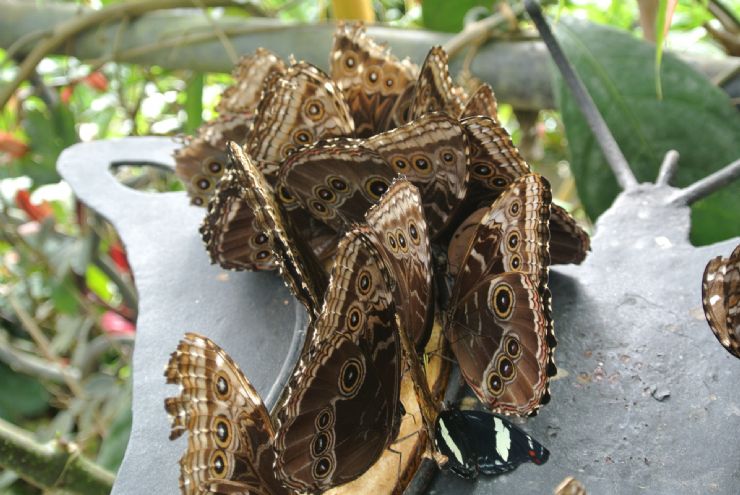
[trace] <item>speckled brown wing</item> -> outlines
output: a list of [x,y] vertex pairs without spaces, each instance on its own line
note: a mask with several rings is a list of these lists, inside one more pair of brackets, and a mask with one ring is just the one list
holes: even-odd
[[494,411],[522,415],[535,413],[540,404],[549,401],[548,383],[555,370],[552,354],[555,343],[550,308],[550,293],[547,287],[549,260],[548,249],[549,231],[548,226],[551,198],[549,184],[541,176],[530,174],[515,180],[484,214],[471,238],[469,246],[457,273],[446,318],[445,331],[464,377],[481,401]]
[[433,239],[444,232],[465,195],[468,179],[468,152],[463,131],[457,121],[441,113],[431,113],[394,130],[371,137],[364,141],[363,145],[379,154],[398,173],[403,175],[419,189],[430,234]]
[[430,241],[419,191],[412,183],[404,179],[396,179],[377,204],[367,211],[366,222],[376,235],[376,244],[391,270],[396,281],[394,298],[401,323],[415,343],[417,349],[423,348],[429,336],[434,316],[434,311]]
[[172,355],[165,371],[167,382],[181,387],[179,396],[165,399],[165,408],[171,419],[171,441],[188,431],[188,448],[181,460],[180,486],[182,494],[229,493],[276,495],[289,493],[276,478],[273,468],[276,456],[272,446],[274,432],[269,414],[256,391],[230,357],[212,341],[195,333],[187,333]]
[[232,73],[235,82],[225,90],[216,109],[220,113],[236,113],[253,114],[256,110],[266,83],[276,77],[283,75],[287,69],[284,62],[275,54],[260,46],[253,55],[241,57]]
[[733,355],[740,358],[740,244],[733,251],[729,258],[717,257],[711,260],[706,267],[703,275],[702,286],[702,302],[706,319],[711,329],[721,344]]
[[496,120],[498,119],[497,110],[497,102],[492,87],[486,83],[482,83],[477,89],[467,100],[459,117],[461,119],[476,116],[485,116]]
[[397,434],[400,419],[399,414],[400,348],[393,295],[393,280],[378,251],[372,244],[367,227],[357,227],[349,232],[340,243],[321,315],[317,322],[310,347],[303,355],[289,384],[288,398],[277,409],[278,427],[275,443],[277,457],[275,468],[285,485],[297,491],[315,493],[355,479],[374,463]]
[[191,204],[198,206],[205,206],[214,193],[218,183],[225,172],[228,159],[226,151],[226,143],[230,140],[244,142],[252,122],[250,114],[225,113],[221,115],[216,119],[202,125],[195,136],[183,138],[184,146],[174,152],[176,174],[183,182],[189,195]]
[[356,137],[367,137],[377,133],[392,129],[410,120],[409,110],[413,97],[418,68],[407,59],[402,61],[392,56],[387,48],[377,44],[366,35],[365,28],[360,24],[340,24],[334,36],[334,41],[330,56],[331,76],[341,89],[354,120]]
[[[513,181],[530,172],[530,168],[512,142],[509,133],[495,120],[488,117],[479,116],[463,119],[461,123],[468,140],[470,152],[470,179],[464,209],[473,210],[479,207],[489,206]],[[551,218],[551,259],[553,264],[578,263],[584,260],[590,248],[590,239],[588,235],[563,208],[553,204]]]
[[416,86],[414,98],[410,111],[412,119],[416,119],[431,112],[443,112],[454,118],[458,118],[463,113],[468,97],[463,88],[454,84],[450,75],[448,67],[448,58],[446,53],[441,47],[437,46],[430,50],[420,70]]
[[282,164],[278,180],[278,189],[280,200],[286,202],[296,201],[311,215],[337,231],[342,231],[348,228],[351,223],[362,221],[368,208],[377,202],[389,186],[396,174],[392,169],[377,153],[364,147],[359,140],[338,139],[319,143],[296,153]]
[[230,168],[220,182],[208,205],[208,211],[200,227],[200,232],[212,262],[226,269],[239,270],[272,270],[277,268],[267,235],[260,230],[255,215],[246,199],[246,192],[239,173]]
[[315,318],[320,310],[319,306],[326,287],[326,274],[317,259],[305,244],[303,239],[295,234],[293,227],[285,217],[275,198],[271,187],[241,146],[232,142],[228,147],[234,164],[232,169],[244,191],[243,199],[254,216],[254,224],[266,237],[276,262],[280,267],[280,271],[289,289],[306,308],[311,319]]
[[265,89],[257,109],[255,121],[246,145],[246,149],[259,169],[266,177],[269,183],[274,184],[274,177],[283,161],[300,149],[322,139],[343,136],[353,136],[354,128],[352,118],[337,86],[327,75],[313,65],[304,62],[300,62],[291,66],[284,75],[272,79]]

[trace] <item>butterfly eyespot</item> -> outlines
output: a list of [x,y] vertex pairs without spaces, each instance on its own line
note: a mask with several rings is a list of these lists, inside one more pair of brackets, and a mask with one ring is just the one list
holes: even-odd
[[328,183],[334,190],[339,191],[343,191],[347,190],[348,186],[346,182],[343,180],[337,177],[331,177],[328,179]]
[[265,233],[259,232],[256,237],[255,235],[254,242],[259,245],[264,244],[268,241],[268,237]]
[[411,159],[415,169],[419,172],[423,174],[428,174],[431,170],[430,163],[426,156],[416,156]]
[[314,462],[312,470],[313,477],[318,480],[323,480],[328,476],[331,471],[332,465],[332,460],[328,457],[323,457]]
[[345,397],[353,397],[360,390],[364,377],[364,367],[362,362],[355,358],[349,358],[343,365],[339,374],[339,392]]
[[311,444],[311,450],[313,457],[318,457],[326,451],[329,446],[330,440],[330,435],[326,432],[319,432],[314,438]]
[[369,68],[368,70],[367,77],[368,81],[372,84],[374,84],[378,81],[379,77],[378,69],[376,68]]
[[516,215],[519,213],[521,206],[519,201],[515,201],[509,206],[509,211],[511,215]]
[[294,141],[300,145],[304,145],[309,143],[313,141],[313,137],[308,131],[304,130],[298,130],[294,135]]
[[521,348],[519,342],[514,336],[510,336],[506,339],[504,348],[507,355],[513,359],[515,359],[519,357],[521,353]]
[[488,164],[484,163],[478,163],[474,165],[472,170],[474,175],[480,178],[486,178],[492,174],[492,168]]
[[351,55],[347,55],[344,61],[344,63],[345,67],[351,70],[354,70],[356,63],[355,57]]
[[285,186],[283,186],[279,188],[279,197],[281,201],[285,204],[289,204],[293,202],[294,200],[293,196],[291,194]]
[[226,458],[224,454],[221,450],[215,450],[211,456],[209,470],[212,478],[223,478],[227,470],[227,462]]
[[454,161],[455,156],[453,150],[447,149],[443,149],[439,154],[438,156],[445,162],[450,163]]
[[494,287],[492,299],[490,301],[490,305],[494,310],[497,317],[504,320],[508,319],[512,313],[514,305],[514,293],[511,287],[505,283],[501,283]]
[[327,406],[317,417],[315,421],[315,426],[317,430],[325,430],[333,425],[334,414],[332,409]]
[[388,78],[385,83],[386,87],[390,88],[394,85],[394,81],[392,78]]
[[191,201],[192,204],[198,206],[202,206],[205,202],[203,198],[198,196],[192,198]]
[[388,183],[384,180],[376,177],[374,178],[370,178],[366,183],[366,190],[370,196],[372,200],[377,201],[385,193],[388,188]]
[[410,222],[408,229],[409,235],[414,243],[418,245],[419,243],[419,236],[417,228],[415,224],[416,223]]
[[409,165],[407,160],[401,157],[397,157],[392,159],[391,158],[391,162],[395,167],[398,171],[402,171],[406,169]]
[[504,178],[500,177],[495,177],[492,182],[494,186],[500,188],[504,188],[508,185],[508,181]]
[[296,148],[293,146],[288,146],[284,147],[281,154],[282,154],[283,158],[287,158],[294,154],[296,152]]
[[212,185],[210,180],[204,177],[200,176],[196,176],[193,180],[193,184],[199,189],[203,191],[207,191],[211,188],[211,184]]
[[322,102],[316,99],[312,99],[307,102],[304,108],[306,113],[311,120],[317,121],[323,118],[324,112],[324,107]]
[[511,271],[516,271],[520,269],[521,265],[521,257],[517,255],[515,255],[511,257],[510,263],[510,267]]
[[310,203],[311,208],[316,212],[317,212],[322,216],[327,213],[327,209],[326,206],[321,203],[317,201],[314,201]]
[[355,331],[361,327],[362,319],[363,319],[361,310],[355,307],[351,309],[348,313],[347,323],[350,330]]
[[261,261],[266,259],[270,256],[270,252],[269,251],[261,250],[263,251],[259,251],[256,256],[256,259]]
[[230,388],[227,377],[220,372],[217,372],[214,382],[215,389],[214,392],[218,398],[223,400],[229,397]]
[[404,252],[408,251],[407,250],[407,242],[405,237],[403,233],[399,230],[400,231],[397,231],[396,235],[400,249]]
[[210,172],[214,174],[219,174],[223,169],[223,165],[220,163],[216,161],[212,161],[208,163],[207,167]]
[[372,278],[370,274],[367,270],[363,270],[360,274],[358,278],[357,287],[358,290],[361,295],[367,295],[370,291],[372,284]]
[[220,416],[215,419],[214,423],[214,427],[216,439],[216,444],[221,447],[225,448],[229,445],[230,441],[230,430],[229,423],[225,417]]
[[507,240],[506,241],[507,245],[510,250],[515,250],[519,243],[519,237],[518,233],[514,232],[512,232],[507,236]]
[[392,251],[395,252],[397,251],[397,243],[395,237],[392,233],[388,233],[387,235],[387,239],[388,243],[391,248]]
[[336,198],[334,192],[327,188],[322,186],[316,189],[315,194],[320,198],[325,201],[329,202],[333,202]]
[[498,372],[504,380],[510,380],[515,374],[515,368],[513,362],[509,358],[504,356],[499,359],[497,366]]
[[486,382],[488,390],[492,395],[497,396],[501,395],[503,391],[503,382],[500,376],[496,372],[491,372],[488,376]]

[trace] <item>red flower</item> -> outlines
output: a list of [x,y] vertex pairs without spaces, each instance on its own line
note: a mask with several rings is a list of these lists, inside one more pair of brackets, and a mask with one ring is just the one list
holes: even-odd
[[8,153],[11,157],[17,159],[22,157],[27,153],[29,149],[28,145],[23,142],[16,137],[9,133],[4,131],[0,131],[0,152]]
[[101,92],[107,91],[108,87],[108,81],[106,77],[103,73],[98,71],[90,73],[82,81],[92,88],[97,90]]
[[130,272],[130,267],[127,258],[126,254],[120,243],[116,242],[109,247],[108,254],[119,270],[125,273]]
[[28,190],[18,190],[15,199],[17,206],[25,212],[31,220],[42,221],[46,218],[53,216],[53,211],[49,203],[45,201],[37,205],[32,203],[30,197]]
[[102,314],[101,322],[101,326],[104,331],[109,334],[126,334],[131,335],[135,334],[136,328],[134,324],[120,315],[112,311],[109,310]]
[[66,86],[62,87],[60,93],[60,97],[61,101],[65,104],[68,104],[71,99],[74,90],[75,84],[76,83],[73,83]]

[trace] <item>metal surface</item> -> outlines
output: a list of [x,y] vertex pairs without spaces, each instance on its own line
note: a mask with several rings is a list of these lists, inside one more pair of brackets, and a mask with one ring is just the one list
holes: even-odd
[[[555,357],[561,373],[552,385],[552,402],[523,426],[552,452],[545,466],[523,465],[511,474],[469,482],[443,472],[435,477],[429,493],[519,494],[550,493],[565,476],[572,475],[582,481],[591,494],[738,493],[740,485],[740,447],[736,437],[740,427],[740,362],[722,349],[707,326],[701,307],[701,276],[707,260],[718,254],[728,255],[740,238],[701,248],[692,247],[688,240],[690,208],[665,204],[678,190],[665,186],[641,185],[619,196],[612,207],[599,220],[590,255],[582,266],[556,267],[551,273],[555,326],[559,342]],[[84,202],[114,222],[126,245],[140,295],[140,315],[134,361],[134,423],[132,437],[114,493],[177,493],[177,460],[186,443],[167,441],[168,426],[161,400],[175,389],[164,384],[162,369],[181,334],[188,330],[201,331],[227,348],[262,394],[268,391],[286,358],[293,329],[303,329],[302,310],[288,295],[276,274],[228,273],[210,265],[196,230],[203,211],[188,206],[184,193],[146,194],[125,189],[108,172],[110,163],[120,161],[169,163],[173,144],[163,139],[133,138],[124,140],[77,145],[63,153],[58,169]]]

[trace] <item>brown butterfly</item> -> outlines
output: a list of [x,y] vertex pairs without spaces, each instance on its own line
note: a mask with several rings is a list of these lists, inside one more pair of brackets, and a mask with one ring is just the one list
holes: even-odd
[[[324,73],[312,65],[302,62],[293,65],[282,74],[278,71],[271,72],[266,81],[253,126],[246,144],[249,155],[269,183],[274,181],[279,164],[302,147],[318,139],[353,134],[353,124],[347,108],[339,95],[339,91]],[[213,261],[228,269],[274,269],[276,265],[270,252],[264,248],[265,233],[256,229],[252,212],[245,206],[243,186],[238,183],[238,177],[233,174],[224,178],[219,185],[201,229],[204,241]],[[311,239],[312,249],[320,259],[327,259],[333,254],[338,238],[333,230],[311,220],[310,216],[296,209],[291,198],[284,197],[282,203],[299,238]]]
[[711,260],[707,265],[703,274],[702,287],[702,302],[706,319],[715,335],[722,345],[733,355],[740,358],[740,244],[733,251],[727,259],[719,256]]
[[363,25],[359,24],[352,25],[340,24],[334,36],[334,41],[329,60],[332,78],[341,89],[354,120],[356,137],[365,137],[397,127],[409,120],[409,108],[413,98],[418,68],[407,59],[401,61],[391,55],[385,47],[377,44],[367,36]]
[[528,174],[513,181],[482,215],[474,226],[456,234],[456,240],[451,243],[449,258],[455,276],[446,316],[445,331],[463,376],[484,405],[494,411],[522,415],[534,413],[540,405],[549,401],[548,380],[556,371],[551,353],[556,344],[550,312],[550,292],[547,285],[550,260],[548,250],[551,195],[549,185],[545,179],[535,174]]
[[198,206],[205,206],[215,190],[217,184],[224,172],[227,156],[225,148],[228,141],[245,142],[250,129],[256,108],[266,80],[285,71],[284,63],[276,56],[267,50],[259,48],[253,56],[242,57],[233,72],[234,84],[225,90],[217,107],[220,117],[202,125],[198,130],[196,136],[185,138],[185,146],[175,152],[176,172],[185,184],[192,203]]

